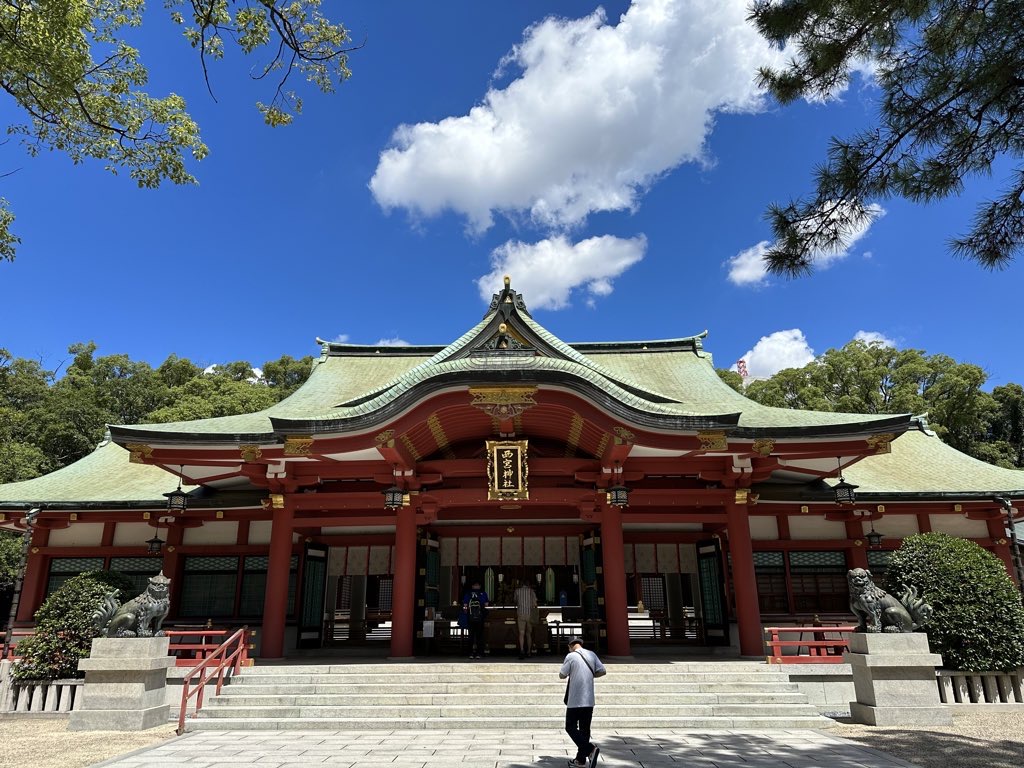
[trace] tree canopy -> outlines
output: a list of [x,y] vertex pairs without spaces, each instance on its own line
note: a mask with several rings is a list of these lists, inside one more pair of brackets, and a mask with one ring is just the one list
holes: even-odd
[[719,372],[725,381],[751,399],[766,405],[778,407],[864,414],[904,413],[927,414],[930,425],[946,443],[972,456],[1006,468],[1024,468],[1024,388],[1014,383],[997,387],[990,393],[982,389],[988,377],[978,365],[958,362],[947,356],[914,349],[899,350],[881,343],[855,340],[838,349],[831,349],[801,368],[784,369],[768,379],[755,380],[743,387],[739,375],[731,371]]
[[1024,116],[1024,4],[1014,1],[963,2],[958,0],[755,0],[749,16],[761,34],[775,45],[794,45],[797,54],[783,69],[760,69],[759,82],[783,105],[800,98],[825,99],[847,84],[854,68],[870,66],[881,94],[876,125],[845,139],[833,138],[826,161],[817,169],[815,194],[784,204],[773,204],[767,212],[777,241],[765,256],[769,272],[794,276],[810,271],[815,254],[843,250],[856,226],[872,216],[872,201],[895,196],[922,203],[960,194],[968,177],[989,172],[1000,157],[1017,163],[999,195],[978,205],[971,230],[950,240],[953,253],[992,268],[1006,267],[1024,245]]
[[[64,152],[77,164],[90,160],[101,161],[110,172],[126,171],[141,187],[158,187],[164,180],[179,184],[195,182],[187,161],[204,159],[208,151],[182,97],[174,93],[155,98],[144,90],[149,78],[139,51],[127,42],[128,31],[143,24],[144,0],[4,0],[0,5],[0,88],[11,97],[27,121],[10,123],[7,132],[21,137],[30,156],[49,149]],[[209,86],[207,63],[224,57],[227,47],[265,56],[252,77],[269,81],[270,99],[256,106],[269,126],[287,125],[302,108],[302,100],[288,85],[294,73],[327,93],[347,78],[348,32],[343,25],[329,21],[320,11],[321,0],[166,0],[165,6],[191,46],[198,51],[203,74]],[[14,217],[5,199],[0,196],[0,259],[13,260],[19,239],[11,230]]]
[[106,424],[154,423],[239,414],[261,410],[287,396],[305,381],[312,368],[313,357],[297,359],[287,355],[264,364],[260,376],[248,361],[235,361],[205,370],[186,359],[172,355],[156,368],[122,354],[97,356],[94,342],[69,346],[71,358],[62,375],[46,369],[37,361],[14,357],[0,348],[0,483],[28,479],[64,466],[91,452],[103,437]]

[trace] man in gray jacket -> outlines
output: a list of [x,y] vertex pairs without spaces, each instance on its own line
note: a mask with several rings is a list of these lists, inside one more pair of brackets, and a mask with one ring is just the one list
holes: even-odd
[[596,653],[583,648],[583,640],[577,636],[569,641],[569,651],[559,672],[559,678],[568,679],[565,697],[566,711],[565,730],[577,747],[576,759],[568,761],[570,768],[595,768],[601,750],[590,741],[592,716],[595,704],[594,679],[606,675],[606,670]]

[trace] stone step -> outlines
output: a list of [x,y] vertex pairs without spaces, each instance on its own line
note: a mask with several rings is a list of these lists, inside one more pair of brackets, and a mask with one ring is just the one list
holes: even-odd
[[[406,693],[320,694],[306,692],[291,694],[252,694],[247,690],[232,691],[224,688],[221,695],[208,701],[206,706],[260,707],[279,706],[283,707],[332,706],[399,706],[452,705],[466,702],[467,696],[461,693]],[[695,693],[652,693],[644,691],[610,691],[602,689],[600,693],[600,704],[658,705],[662,704],[685,705],[718,704],[798,704],[807,702],[805,695],[798,692],[773,694],[769,697],[749,694],[714,691]],[[514,692],[492,693],[474,693],[471,701],[484,705],[533,705],[545,696],[561,697],[563,689],[559,688],[525,692],[517,687]]]
[[[441,683],[489,683],[505,685],[542,682],[558,679],[557,668],[550,667],[542,672],[524,673],[505,671],[483,671],[461,670],[446,674],[433,672],[402,674],[385,674],[377,673],[332,675],[328,674],[254,675],[247,671],[233,680],[234,684],[249,685],[260,685],[279,680],[288,684],[399,684],[410,686],[423,686]],[[788,677],[780,672],[772,675],[753,676],[747,674],[701,673],[694,672],[676,673],[665,673],[623,674],[612,668],[601,681],[627,680],[635,686],[669,681],[676,683],[788,683]]]
[[[299,695],[303,694],[340,695],[362,695],[416,693],[466,695],[486,694],[508,695],[513,689],[517,692],[543,694],[564,690],[565,680],[551,680],[517,684],[465,681],[453,682],[441,681],[427,685],[412,685],[397,683],[280,683],[261,684],[251,681],[243,685],[236,679],[223,689],[225,695]],[[667,695],[674,693],[701,694],[718,692],[750,695],[773,696],[798,692],[798,687],[787,680],[768,683],[730,683],[722,684],[711,682],[692,683],[661,680],[640,685],[631,680],[611,680],[605,676],[597,683],[602,695],[619,691],[634,693],[638,691]]]
[[[514,659],[461,660],[457,662],[387,663],[321,664],[266,664],[247,668],[246,675],[263,676],[302,674],[359,675],[372,674],[439,674],[446,675],[454,672],[479,671],[493,671],[498,674],[535,672],[549,673],[553,666],[561,666],[562,657],[552,657],[544,661],[518,661]],[[621,663],[606,661],[604,666],[618,674],[661,674],[672,673],[731,674],[757,674],[771,676],[783,675],[777,666],[772,666],[760,661],[710,662]]]
[[[468,719],[476,716],[478,722],[500,722],[507,718],[564,717],[565,707],[560,701],[548,704],[533,703],[525,705],[465,703],[460,705],[429,706],[417,705],[388,708],[383,706],[284,706],[244,707],[221,703],[205,706],[200,717],[219,718],[277,718],[281,720],[296,718],[378,718],[389,722],[401,718],[432,719]],[[716,704],[680,705],[668,703],[657,705],[606,704],[602,699],[599,709],[601,716],[611,718],[690,717],[812,716],[818,713],[808,704]]]
[[[282,718],[275,717],[217,718],[202,717],[186,721],[186,731],[210,730],[223,731],[258,730],[311,730],[355,731],[429,730],[434,729],[454,730],[458,729],[481,730],[483,725],[479,717],[467,718],[420,718],[402,717],[385,720],[378,717],[366,718]],[[816,714],[812,716],[686,717],[611,717],[594,713],[594,731],[629,730],[649,731],[654,729],[693,730],[726,729],[736,730],[783,729],[826,729],[837,725],[834,721]],[[545,717],[505,718],[493,726],[508,730],[561,729],[564,725],[564,711],[557,716]]]

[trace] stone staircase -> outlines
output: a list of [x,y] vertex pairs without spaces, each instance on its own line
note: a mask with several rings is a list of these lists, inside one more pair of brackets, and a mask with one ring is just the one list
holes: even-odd
[[[504,661],[372,663],[260,666],[245,669],[218,697],[208,698],[198,717],[187,720],[186,730],[304,729],[343,730],[444,729],[560,729],[564,725],[564,681],[558,679],[558,660],[539,663]],[[733,661],[686,662],[667,661],[647,663],[606,662],[608,676],[598,679],[594,727],[601,730],[670,728],[705,729],[826,728],[831,726],[778,668],[759,662]]]

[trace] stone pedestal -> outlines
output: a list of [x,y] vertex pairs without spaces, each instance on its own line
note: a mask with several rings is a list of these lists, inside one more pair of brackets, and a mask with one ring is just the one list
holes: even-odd
[[68,730],[135,731],[168,724],[169,708],[165,694],[167,671],[175,662],[168,654],[169,638],[165,637],[148,638],[94,638],[90,657],[79,661],[78,668],[86,673],[81,707],[70,713]]
[[844,654],[844,660],[851,665],[855,692],[857,700],[850,703],[851,715],[856,722],[878,726],[947,725],[952,723],[951,713],[940,702],[934,667],[941,665],[941,656],[930,652],[927,637],[924,633],[855,633],[850,636],[849,652]]

